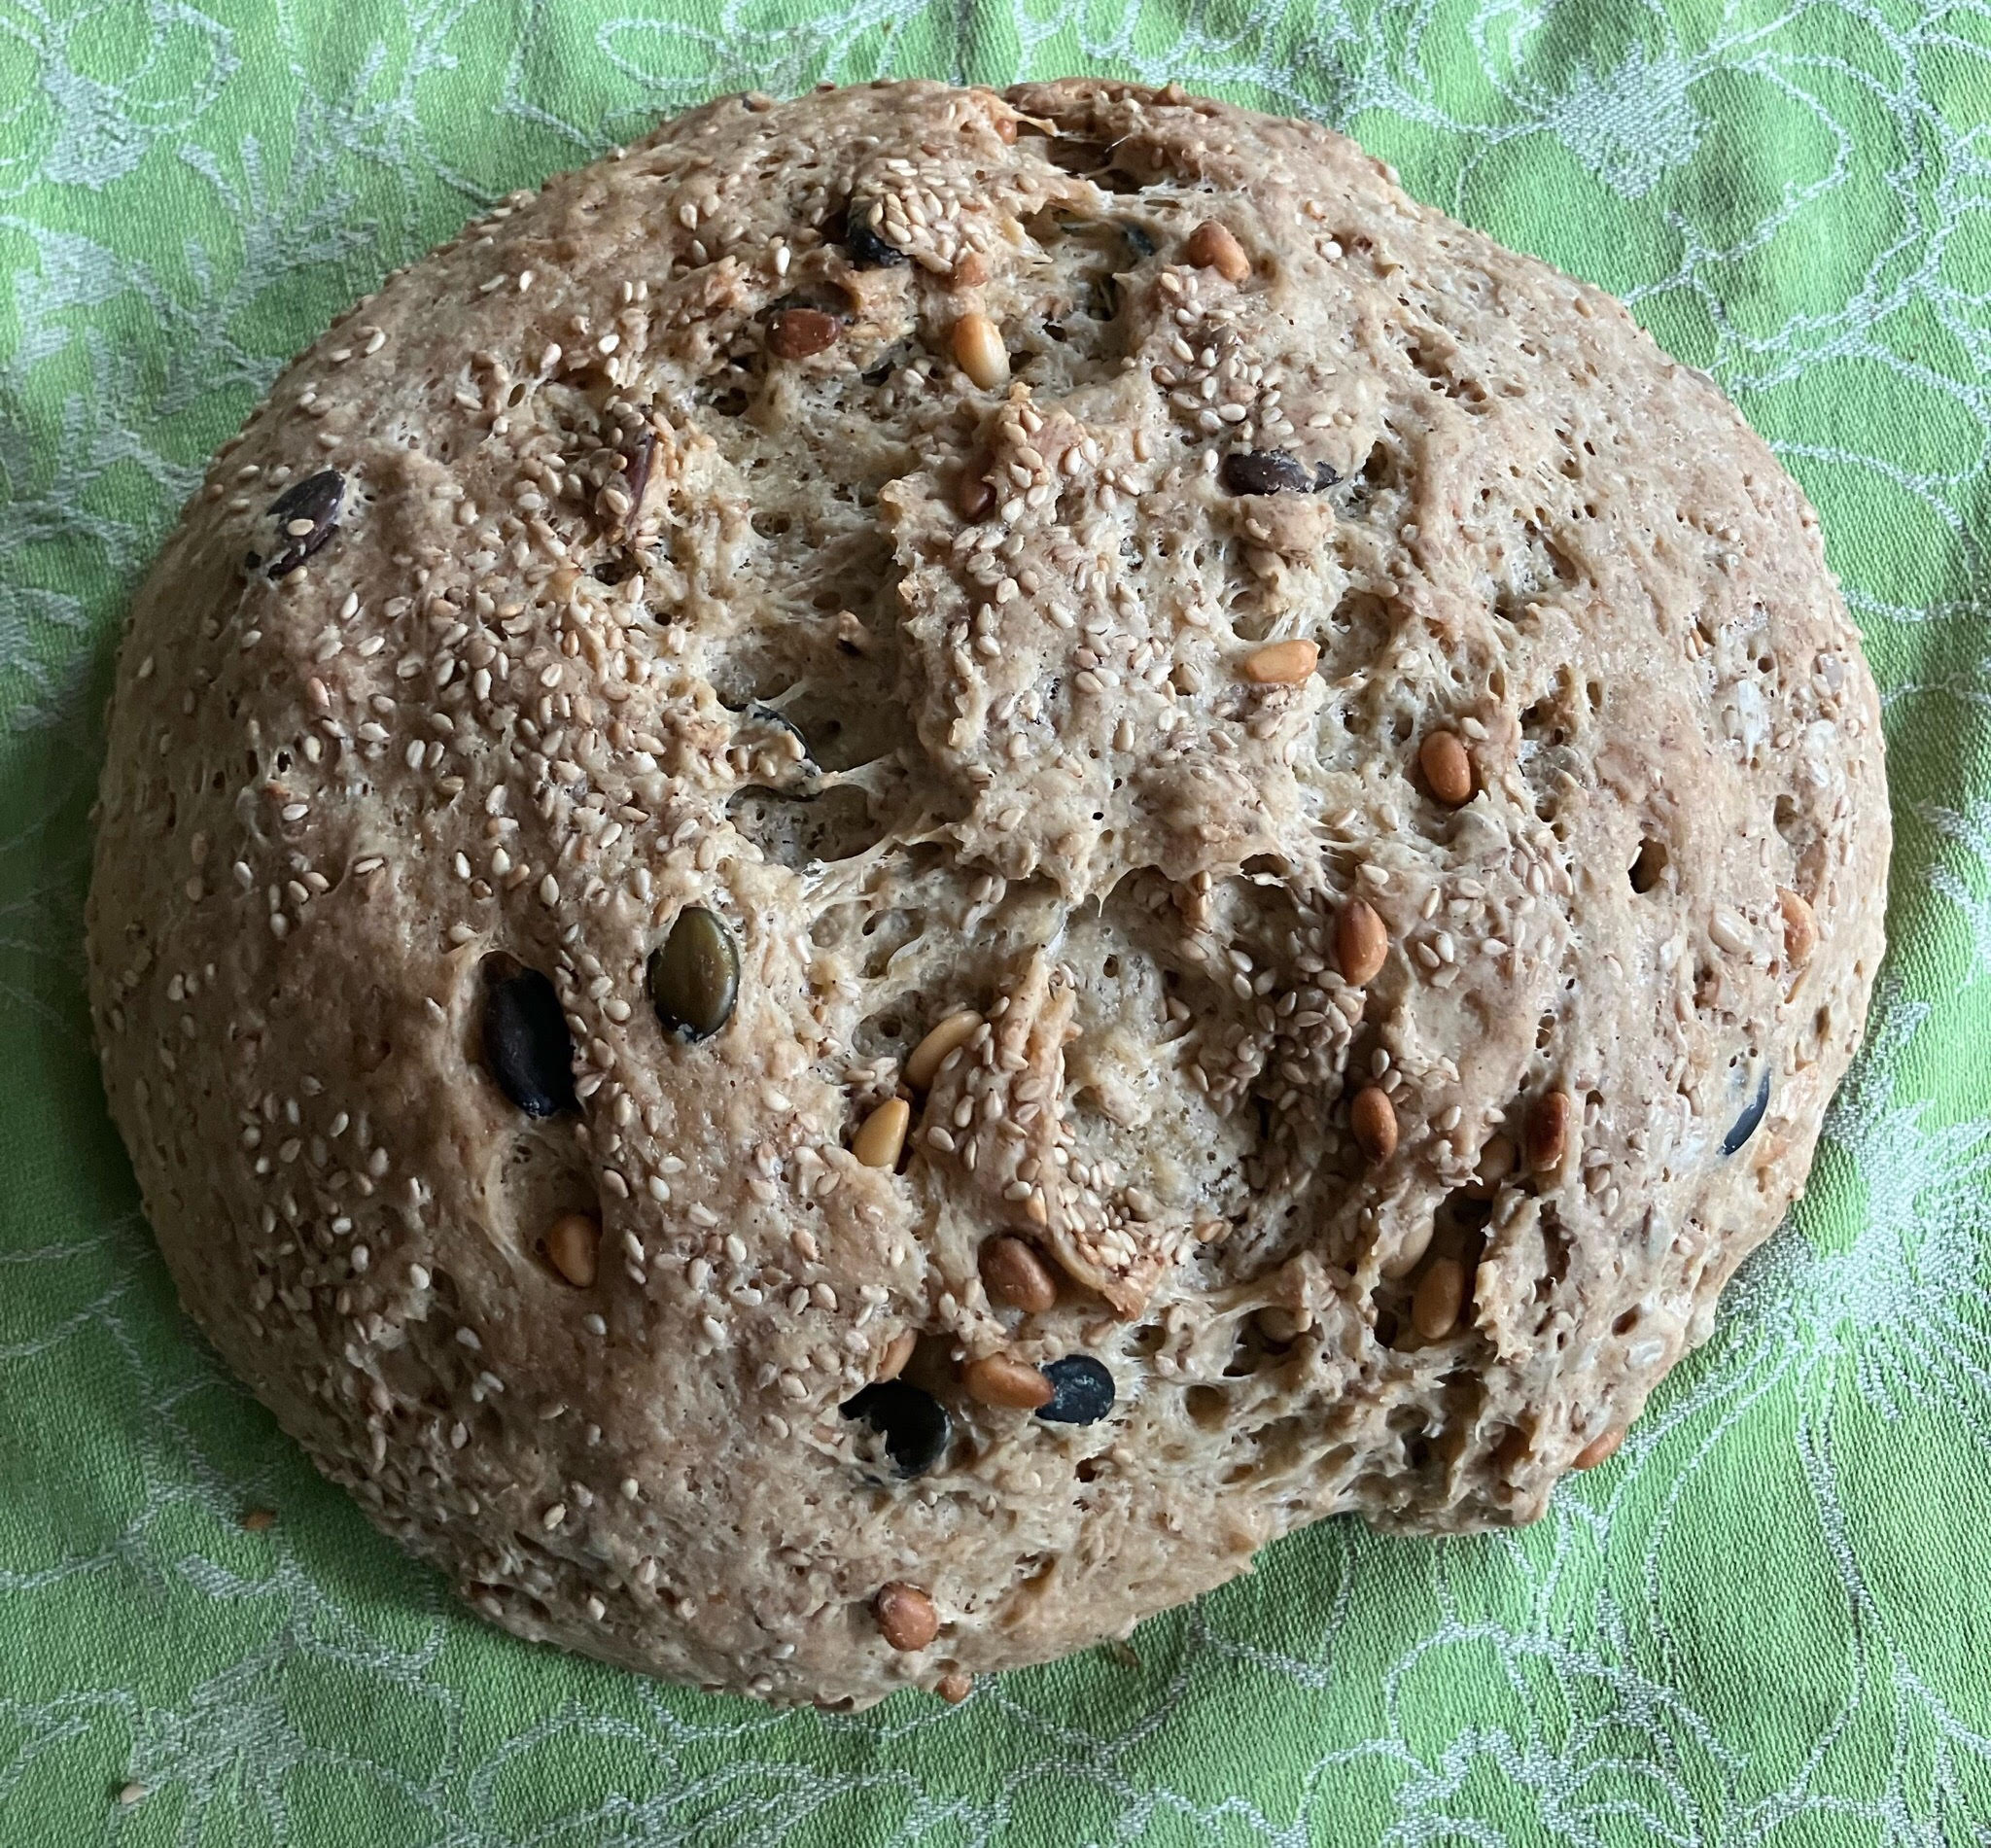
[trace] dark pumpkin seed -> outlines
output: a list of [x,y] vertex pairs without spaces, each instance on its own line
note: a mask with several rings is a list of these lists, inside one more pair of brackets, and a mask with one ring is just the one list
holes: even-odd
[[[322,470],[293,484],[274,500],[265,513],[274,528],[273,551],[266,569],[270,578],[279,578],[299,566],[329,540],[337,524],[345,490],[345,477],[336,470]],[[262,555],[253,549],[246,557],[248,570],[262,569]]]
[[646,427],[637,438],[633,451],[626,460],[623,486],[630,499],[630,510],[624,522],[625,529],[633,528],[639,519],[651,471],[657,444],[655,432]]
[[495,1081],[512,1102],[530,1117],[544,1118],[578,1108],[574,1080],[572,1037],[553,984],[537,970],[527,970],[491,984],[486,994],[481,1022],[484,1061]]
[[931,1471],[945,1455],[951,1436],[951,1422],[945,1407],[930,1394],[900,1378],[869,1383],[839,1408],[844,1418],[859,1420],[876,1433],[895,1474],[906,1480]]
[[1117,276],[1136,267],[1157,249],[1154,238],[1139,224],[1124,219],[1100,219],[1061,213],[1053,220],[1059,236],[1082,246],[1092,257],[1087,268],[1100,267],[1092,282],[1085,310],[1091,319],[1102,324],[1116,320],[1123,301]]
[[1122,219],[1114,221],[1115,227],[1126,243],[1135,263],[1155,254],[1157,247],[1155,240],[1143,227],[1134,221]]
[[1340,478],[1330,468],[1311,471],[1287,450],[1275,449],[1232,452],[1223,458],[1220,471],[1223,485],[1234,495],[1268,495],[1284,492],[1308,493],[1321,491]]
[[1738,1152],[1752,1137],[1765,1114],[1770,1091],[1770,1073],[1765,1069],[1762,1076],[1756,1097],[1737,1118],[1723,1141],[1722,1152],[1726,1156]]
[[1084,1425],[1096,1422],[1111,1412],[1117,1394],[1111,1373],[1098,1358],[1085,1354],[1072,1354],[1044,1365],[1041,1370],[1054,1386],[1054,1397],[1033,1414],[1044,1421]]
[[812,759],[808,739],[798,725],[767,702],[754,700],[741,710],[741,723],[736,729],[736,740],[752,726],[786,734],[800,747],[801,754],[797,762],[797,774],[811,782],[821,775],[820,767]]
[[687,907],[681,912],[664,943],[652,953],[647,965],[647,988],[659,1020],[666,1029],[686,1044],[702,1040],[719,1031],[731,1017],[737,1000],[740,967],[738,952],[731,930],[717,914],[704,907]]
[[885,240],[868,221],[869,203],[853,199],[847,208],[842,241],[855,266],[868,268],[903,265],[909,262],[907,253]]

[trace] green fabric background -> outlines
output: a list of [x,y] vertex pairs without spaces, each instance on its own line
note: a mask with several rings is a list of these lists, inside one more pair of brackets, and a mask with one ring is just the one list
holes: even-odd
[[[1144,1843],[1956,1843],[1991,1840],[1991,663],[1981,547],[1991,420],[1991,15],[1983,5],[1797,0],[0,0],[0,1843],[547,1848]],[[1886,693],[1898,836],[1891,934],[1869,1050],[1833,1114],[1810,1199],[1733,1287],[1717,1339],[1667,1384],[1614,1464],[1567,1484],[1531,1531],[1440,1544],[1383,1540],[1334,1522],[1271,1549],[1254,1577],[1145,1627],[1125,1650],[982,1684],[960,1710],[906,1694],[858,1719],[771,1715],[529,1650],[465,1616],[314,1476],[178,1315],[100,1098],[81,996],[81,909],[101,700],[122,604],[210,451],[333,311],[488,202],[716,90],[927,72],[993,83],[1091,68],[1188,86],[1342,125],[1398,165],[1412,192],[1622,294],[1674,354],[1715,372],[1811,491]]]

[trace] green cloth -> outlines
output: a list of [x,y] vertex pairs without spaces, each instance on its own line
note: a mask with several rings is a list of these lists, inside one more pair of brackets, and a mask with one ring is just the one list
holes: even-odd
[[[541,1848],[1335,1843],[1962,1843],[1991,1836],[1991,663],[1980,542],[1991,432],[1991,32],[1984,8],[1937,0],[0,0],[0,1848],[122,1844]],[[1663,1388],[1615,1462],[1566,1484],[1531,1530],[1444,1543],[1384,1539],[1335,1521],[1274,1547],[1251,1577],[1083,1659],[981,1684],[961,1709],[907,1693],[859,1718],[772,1714],[532,1650],[481,1625],[322,1483],[179,1315],[101,1100],[82,996],[81,916],[103,696],[122,605],[211,451],[332,313],[493,200],[715,91],[926,73],[990,83],[1091,68],[1196,88],[1341,125],[1398,166],[1411,192],[1624,296],[1668,349],[1716,375],[1809,489],[1884,687],[1900,852],[1871,1042],[1831,1117],[1810,1197],[1730,1290],[1716,1338]]]

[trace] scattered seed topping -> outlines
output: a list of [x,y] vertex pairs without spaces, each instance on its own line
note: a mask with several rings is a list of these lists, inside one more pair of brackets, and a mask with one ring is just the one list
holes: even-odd
[[1571,1465],[1574,1470],[1587,1471],[1603,1463],[1617,1452],[1625,1435],[1624,1427],[1612,1427],[1593,1439],[1578,1452]]
[[1475,1171],[1473,1194],[1483,1198],[1491,1198],[1515,1168],[1519,1156],[1514,1143],[1508,1135],[1496,1133],[1488,1139],[1483,1150]]
[[259,1506],[246,1511],[239,1520],[243,1530],[254,1533],[266,1531],[275,1525],[278,1517],[274,1510]]
[[1340,475],[1324,462],[1310,471],[1288,451],[1278,448],[1262,450],[1235,451],[1224,455],[1219,470],[1221,483],[1232,494],[1241,496],[1321,492],[1335,485]]
[[839,1408],[843,1417],[860,1421],[878,1436],[894,1474],[905,1480],[930,1472],[944,1457],[951,1436],[951,1422],[944,1407],[931,1394],[897,1377],[869,1383]]
[[1365,987],[1383,968],[1388,953],[1388,935],[1380,915],[1366,900],[1354,899],[1342,906],[1337,919],[1335,937],[1336,959],[1344,980],[1353,987]]
[[1054,1388],[1054,1396],[1034,1413],[1044,1421],[1084,1425],[1095,1423],[1105,1416],[1115,1404],[1116,1391],[1112,1374],[1095,1357],[1080,1352],[1049,1363],[1041,1370]]
[[963,1671],[954,1670],[943,1675],[935,1686],[936,1694],[950,1705],[958,1705],[966,1700],[972,1691],[973,1679]]
[[978,473],[971,468],[964,468],[957,481],[956,506],[962,518],[970,522],[980,521],[994,508],[996,494],[985,473]]
[[1412,1303],[1412,1322],[1418,1336],[1427,1341],[1440,1340],[1451,1333],[1458,1321],[1464,1304],[1465,1276],[1463,1266],[1456,1259],[1442,1257],[1431,1261],[1418,1281]]
[[852,1151],[857,1162],[868,1168],[890,1169],[895,1168],[903,1148],[910,1122],[910,1104],[904,1099],[893,1097],[869,1113],[853,1140]]
[[924,1036],[907,1059],[904,1069],[905,1081],[917,1091],[929,1088],[942,1063],[953,1053],[967,1042],[984,1024],[982,1015],[972,1010],[961,1010],[943,1019]]
[[737,945],[724,920],[706,907],[691,906],[681,910],[664,943],[652,953],[647,965],[647,991],[661,1025],[682,1043],[696,1043],[719,1031],[732,1016],[737,1000],[741,968]]
[[1469,753],[1456,733],[1447,730],[1435,730],[1426,735],[1419,749],[1419,765],[1434,797],[1448,806],[1458,807],[1470,800],[1474,792],[1474,773]]
[[1737,1153],[1753,1136],[1765,1115],[1770,1093],[1770,1074],[1765,1066],[1754,1098],[1740,1114],[1724,1138],[1721,1151],[1726,1157]]
[[1244,678],[1260,684],[1292,684],[1304,682],[1315,672],[1319,657],[1319,645],[1310,639],[1293,639],[1262,646],[1243,659]]
[[834,316],[818,308],[798,306],[781,309],[770,317],[766,349],[777,359],[792,361],[806,358],[826,350],[837,342],[841,331],[840,325]]
[[917,1337],[911,1329],[904,1329],[894,1336],[882,1354],[875,1381],[882,1382],[897,1378],[912,1356],[917,1344]]
[[1197,226],[1184,245],[1184,253],[1189,262],[1199,267],[1212,269],[1231,283],[1242,282],[1251,272],[1251,263],[1241,245],[1228,227],[1214,220],[1205,220]]
[[985,1287],[993,1301],[1032,1313],[1045,1313],[1057,1305],[1058,1289],[1053,1273],[1028,1242],[1010,1235],[988,1239],[980,1251],[980,1269]]
[[492,1076],[508,1098],[530,1117],[543,1118],[577,1109],[572,1036],[551,981],[531,969],[492,983],[487,990],[481,1024],[484,1059]]
[[994,321],[980,311],[970,311],[958,318],[952,330],[950,345],[955,362],[975,385],[984,390],[996,390],[1006,384],[1010,376],[1010,364],[1000,331]]
[[635,526],[642,514],[658,445],[655,430],[645,427],[638,435],[626,461],[620,486],[630,505],[620,524],[624,533]]
[[886,241],[872,225],[869,215],[872,207],[854,198],[847,209],[843,241],[854,266],[861,269],[904,265],[909,260],[907,253]]
[[543,1237],[546,1255],[553,1268],[570,1284],[578,1289],[591,1288],[596,1278],[601,1229],[598,1220],[578,1211],[558,1215]]
[[1387,1093],[1379,1086],[1370,1084],[1357,1094],[1350,1107],[1350,1129],[1359,1149],[1370,1164],[1380,1165],[1389,1160],[1397,1148],[1399,1133],[1395,1110]]
[[[270,506],[266,515],[275,525],[279,543],[265,571],[273,580],[297,568],[329,540],[337,524],[345,490],[345,478],[338,471],[328,469],[313,473],[288,487]],[[246,555],[246,568],[252,572],[262,568],[261,554],[252,550]]]
[[1544,1095],[1530,1113],[1526,1127],[1525,1151],[1528,1169],[1537,1173],[1551,1171],[1560,1167],[1568,1153],[1574,1110],[1571,1098],[1566,1092],[1556,1091]]
[[1033,1411],[1050,1404],[1057,1391],[1047,1374],[1024,1361],[1005,1353],[993,1353],[972,1360],[963,1371],[962,1379],[968,1393],[980,1403],[993,1407]]
[[882,1586],[873,1599],[873,1610],[881,1634],[890,1647],[903,1654],[925,1649],[933,1642],[941,1626],[937,1610],[930,1596],[921,1588],[896,1580]]
[[1818,933],[1812,908],[1802,896],[1788,889],[1779,888],[1778,899],[1783,924],[1786,965],[1793,972],[1800,970],[1808,963],[1816,946]]

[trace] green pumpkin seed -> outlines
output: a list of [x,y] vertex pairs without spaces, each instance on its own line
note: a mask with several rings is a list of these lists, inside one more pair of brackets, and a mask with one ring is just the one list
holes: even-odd
[[734,1011],[739,987],[740,959],[732,932],[717,914],[700,906],[681,910],[664,943],[651,954],[647,966],[647,989],[656,1013],[665,1029],[686,1043],[707,1039],[724,1027]]

